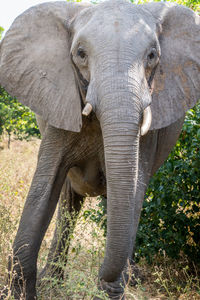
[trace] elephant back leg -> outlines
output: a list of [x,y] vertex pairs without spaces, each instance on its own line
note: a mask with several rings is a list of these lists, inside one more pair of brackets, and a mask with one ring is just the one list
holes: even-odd
[[69,180],[68,177],[63,185],[60,197],[58,211],[57,215],[56,226],[50,248],[48,256],[46,265],[39,275],[39,281],[44,277],[55,276],[62,279],[64,274],[64,268],[67,262],[67,257],[69,246],[70,238],[70,234],[72,233],[75,226],[78,215],[82,206],[84,197],[78,194],[74,191]]

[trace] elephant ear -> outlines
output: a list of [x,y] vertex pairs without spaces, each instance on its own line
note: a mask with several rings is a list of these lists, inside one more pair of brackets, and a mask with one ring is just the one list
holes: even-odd
[[183,6],[164,3],[150,3],[142,6],[147,10],[157,19],[157,22],[161,24],[162,30],[159,38],[161,49],[161,56],[159,64],[155,74],[153,97],[152,98],[152,124],[151,129],[158,129],[169,125],[182,117],[187,110],[193,107],[200,98],[200,17],[191,10]]
[[66,22],[72,18],[81,10],[87,6],[83,5],[63,2],[45,3],[31,8],[26,11],[16,19],[7,33],[0,46],[0,83],[11,95],[16,97],[24,104],[28,106],[50,124],[55,127],[76,132],[80,131],[82,125],[81,104],[79,92],[75,80],[74,72],[70,60],[70,52],[69,35],[66,28]]

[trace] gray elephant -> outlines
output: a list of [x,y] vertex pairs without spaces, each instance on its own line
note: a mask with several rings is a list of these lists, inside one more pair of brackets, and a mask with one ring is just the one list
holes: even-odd
[[[85,195],[106,195],[108,213],[105,258],[99,273],[99,286],[106,291],[111,299],[123,299],[123,287],[127,264],[131,262],[143,198],[150,178],[163,163],[178,138],[183,122],[185,112],[194,105],[200,97],[200,18],[191,10],[182,6],[165,3],[151,3],[143,5],[134,5],[124,0],[110,0],[96,5],[64,2],[45,3],[29,9],[15,20],[0,46],[0,83],[6,90],[39,115],[44,130],[38,158],[38,163],[24,208],[16,238],[13,246],[14,256],[14,270],[17,275],[13,280],[13,296],[18,300],[22,290],[27,300],[36,299],[36,267],[38,252],[43,238],[57,204],[63,184],[67,180],[65,188],[65,198],[60,207],[65,209],[79,211]],[[64,227],[63,238],[57,242],[55,234],[50,255],[56,260],[65,243],[66,231]],[[54,254],[54,246],[58,243]]]

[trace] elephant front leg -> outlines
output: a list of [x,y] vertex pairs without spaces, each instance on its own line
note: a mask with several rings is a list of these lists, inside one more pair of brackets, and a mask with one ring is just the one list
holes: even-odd
[[[59,278],[63,278],[64,274],[64,270],[63,266],[65,266],[67,262],[67,256],[69,245],[69,240],[70,232],[72,232],[76,223],[76,221],[82,205],[84,197],[78,194],[74,191],[68,178],[67,178],[63,186],[59,202],[59,206],[57,218],[57,223],[47,260],[47,264],[39,275],[39,282],[43,277],[54,276]],[[59,260],[59,264],[57,263]]]
[[59,130],[49,127],[46,132],[40,148],[37,168],[35,173],[29,193],[26,201],[13,247],[13,258],[9,260],[10,281],[12,288],[12,292],[15,299],[25,298],[27,300],[31,300],[36,299],[36,270],[38,253],[42,240],[55,210],[62,186],[67,173],[66,165],[64,161],[63,146],[63,136]]

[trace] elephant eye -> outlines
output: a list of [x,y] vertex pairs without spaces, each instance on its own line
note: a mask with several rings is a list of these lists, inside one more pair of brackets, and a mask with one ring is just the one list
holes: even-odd
[[147,61],[148,67],[151,67],[155,66],[158,61],[158,54],[156,49],[154,48],[152,48],[149,53],[147,57]]
[[156,53],[152,52],[148,55],[148,59],[151,60],[155,58],[155,54]]
[[77,53],[77,57],[78,55],[81,59],[85,59],[86,58],[86,54],[84,50],[82,48],[78,48]]

